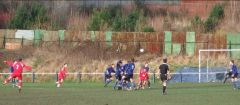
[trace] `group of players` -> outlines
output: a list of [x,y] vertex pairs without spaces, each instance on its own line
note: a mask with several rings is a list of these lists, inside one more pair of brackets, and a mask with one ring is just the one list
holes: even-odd
[[128,89],[134,89],[136,88],[136,84],[133,78],[135,66],[134,59],[133,59],[129,61],[125,64],[120,60],[117,62],[116,67],[116,72],[115,70],[115,66],[114,64],[110,65],[109,66],[106,70],[105,73],[105,83],[104,87],[105,87],[111,82],[114,80],[113,73],[115,73],[116,81],[114,87],[115,88],[120,85],[123,87],[126,87]]
[[[133,78],[135,66],[135,61],[136,60],[132,59],[125,64],[120,60],[117,62],[116,67],[116,71],[115,69],[115,65],[113,64],[108,67],[105,73],[105,87],[112,81],[114,80],[112,74],[115,73],[116,81],[114,87],[114,89],[118,88],[119,89],[136,90],[134,89],[144,89],[146,84],[148,85],[148,88],[150,88],[149,73],[148,75],[149,69],[148,64],[142,65],[140,71],[139,76],[139,80],[138,87],[136,84]],[[4,61],[4,63],[10,66],[11,74],[4,80],[3,85],[5,85],[11,81],[13,79],[17,79],[18,81],[18,83],[16,85],[18,88],[20,94],[22,87],[22,78],[23,68],[24,68],[29,71],[32,71],[32,67],[27,65],[24,63],[23,63],[21,58],[13,61]],[[167,59],[163,59],[163,64],[159,66],[160,71],[158,71],[162,74],[160,75],[163,85],[163,94],[166,94],[165,89],[166,91],[166,83],[168,79],[169,71],[169,68],[167,64]],[[66,77],[67,68],[67,64],[65,63],[61,68],[58,73],[58,80],[56,83],[57,87],[60,87]]]
[[[106,87],[110,82],[114,80],[112,74],[115,73],[116,81],[114,87],[115,90],[117,86],[118,88],[119,89],[135,90],[138,89],[144,89],[147,84],[149,89],[150,88],[149,73],[149,67],[147,62],[146,64],[141,66],[139,73],[138,80],[139,78],[138,86],[136,86],[136,84],[133,78],[134,70],[135,68],[134,59],[133,59],[124,64],[123,64],[122,60],[119,60],[116,65],[116,71],[115,69],[115,65],[113,64],[108,66],[108,67],[105,72],[105,83],[104,87]],[[166,95],[166,92],[167,80],[169,80],[170,74],[169,67],[167,63],[167,58],[163,59],[163,64],[160,65],[159,68],[160,77],[162,82],[163,88],[163,94]]]
[[[119,60],[116,65],[116,69],[114,64],[110,65],[109,66],[106,70],[105,73],[105,83],[104,87],[106,87],[109,83],[113,81],[114,79],[112,75],[115,73],[116,81],[114,87],[114,89],[125,89],[129,90],[144,89],[147,84],[149,89],[150,87],[149,74],[149,67],[147,62],[145,65],[142,65],[139,74],[139,82],[137,86],[133,78],[134,74],[135,66],[135,61],[136,60],[132,59],[125,64],[123,64],[122,60]],[[32,70],[32,67],[27,65],[23,63],[21,57],[20,59],[13,61],[4,61],[4,63],[10,66],[11,71],[11,75],[4,80],[3,85],[5,85],[10,82],[10,80],[14,79],[18,79],[18,83],[17,86],[19,90],[19,92],[21,92],[22,84],[22,76],[23,68],[25,68],[30,71]],[[163,93],[164,95],[168,94],[166,93],[167,81],[171,78],[170,75],[169,67],[167,63],[167,58],[163,59],[163,63],[159,66],[159,75],[162,82],[163,88],[162,87]],[[232,59],[230,62],[230,71],[228,72],[224,82],[229,78],[231,78],[233,85],[234,89],[238,88],[237,84],[238,74],[238,70],[236,65]],[[57,87],[60,87],[66,77],[67,68],[67,64],[65,63],[61,68],[58,73],[58,80],[56,83]]]
[[[18,80],[17,82],[19,83],[15,84],[15,82],[14,85],[16,85],[18,88],[20,94],[22,87],[22,78],[23,68],[26,68],[26,70],[31,71],[32,71],[32,67],[27,65],[26,64],[22,62],[22,58],[19,58],[19,59],[12,61],[4,61],[3,63],[8,65],[10,66],[10,70],[11,74],[4,80],[3,85],[5,85],[11,81],[12,79],[16,79]],[[58,81],[56,83],[57,87],[60,87],[63,82],[63,81],[66,76],[67,66],[66,62],[61,68],[58,73]]]

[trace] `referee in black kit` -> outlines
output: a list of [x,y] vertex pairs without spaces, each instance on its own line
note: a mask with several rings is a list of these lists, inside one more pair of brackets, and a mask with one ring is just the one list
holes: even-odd
[[162,81],[163,89],[163,95],[166,95],[167,94],[166,91],[167,82],[168,78],[170,75],[169,67],[167,63],[167,58],[164,58],[163,61],[163,65],[162,63],[159,67],[160,72],[159,70],[161,81]]

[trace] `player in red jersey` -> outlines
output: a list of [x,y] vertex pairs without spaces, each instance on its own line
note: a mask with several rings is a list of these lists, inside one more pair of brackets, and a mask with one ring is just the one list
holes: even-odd
[[60,87],[64,80],[66,76],[67,68],[67,64],[65,63],[62,67],[58,73],[58,81],[56,83],[58,88],[59,87]]
[[138,89],[144,89],[145,87],[146,81],[147,83],[148,75],[147,71],[144,66],[142,66],[140,70],[139,76],[139,80]]
[[3,83],[5,85],[13,78],[14,78],[18,79],[18,83],[19,93],[21,92],[22,84],[22,76],[23,68],[25,68],[30,71],[32,70],[32,67],[30,66],[28,66],[22,62],[22,59],[18,59],[18,60],[14,62],[10,61],[5,61],[6,64],[8,64],[12,65],[14,70],[12,74],[7,78],[5,80]]

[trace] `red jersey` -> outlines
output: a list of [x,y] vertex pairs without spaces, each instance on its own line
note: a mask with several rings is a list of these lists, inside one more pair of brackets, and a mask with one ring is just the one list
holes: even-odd
[[12,64],[12,65],[14,69],[14,72],[12,73],[21,74],[23,72],[23,68],[25,68],[30,71],[32,70],[32,67],[30,66],[28,66],[23,63],[19,61],[17,61]]
[[59,78],[65,78],[66,77],[66,73],[67,69],[66,67],[62,67],[59,72]]
[[141,69],[140,71],[139,78],[141,81],[146,80],[147,80],[148,76],[148,75],[145,69]]

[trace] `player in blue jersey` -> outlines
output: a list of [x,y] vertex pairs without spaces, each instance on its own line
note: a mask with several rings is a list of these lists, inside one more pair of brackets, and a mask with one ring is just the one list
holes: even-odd
[[134,61],[135,63],[134,57],[130,62],[129,60],[127,65],[126,72],[126,81],[130,82],[131,84],[130,85],[130,89],[136,89],[136,84],[134,80],[133,81],[133,76],[135,68],[135,64]]
[[234,89],[238,88],[237,87],[238,71],[238,69],[235,63],[234,64],[234,60],[231,60],[230,62],[230,66],[231,70],[230,68],[231,73],[231,77],[232,79],[231,78],[233,85]]
[[119,60],[116,65],[116,70],[115,74],[116,80],[114,87],[115,90],[117,86],[120,87],[121,87],[122,83],[122,78],[124,71],[124,67],[121,60]]
[[112,81],[113,81],[114,78],[112,77],[112,73],[115,73],[114,67],[116,66],[113,64],[111,65],[109,65],[105,72],[105,78],[106,78],[104,87],[105,87]]

